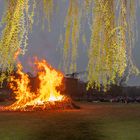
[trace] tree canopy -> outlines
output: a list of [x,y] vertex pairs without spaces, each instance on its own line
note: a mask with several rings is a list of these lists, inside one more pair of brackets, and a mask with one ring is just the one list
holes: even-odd
[[[88,88],[95,86],[95,87],[100,89],[100,85],[103,85],[104,89],[108,88],[110,84],[115,84],[117,79],[123,77],[126,71],[128,72],[128,76],[139,71],[134,64],[132,54],[132,50],[134,46],[136,35],[136,16],[137,0],[61,0],[66,4],[68,3],[67,11],[64,23],[65,30],[64,34],[60,33],[61,38],[63,45],[63,62],[62,66],[65,72],[72,72],[76,71],[77,64],[76,63],[78,53],[79,41],[81,37],[84,44],[87,41],[84,31],[85,26],[88,26],[91,32],[91,35],[89,39],[90,40],[88,50],[88,65],[87,69],[88,73]],[[38,19],[34,17],[41,17],[44,22],[47,20],[47,27],[50,32],[52,27],[51,22],[53,17],[54,7],[57,3],[58,7],[60,3],[53,0],[5,0],[5,9],[1,22],[3,29],[1,33],[0,42],[0,56],[1,68],[3,72],[8,71],[6,72],[11,73],[14,67],[15,61],[14,56],[16,52],[20,49],[20,54],[24,55],[26,53],[28,45],[28,36],[36,19]],[[3,74],[0,78],[2,82],[7,75]]]

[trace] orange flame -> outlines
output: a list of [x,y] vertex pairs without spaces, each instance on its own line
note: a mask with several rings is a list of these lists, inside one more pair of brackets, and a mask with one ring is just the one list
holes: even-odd
[[10,108],[15,110],[15,109],[23,107],[25,107],[26,103],[30,101],[32,101],[30,100],[34,97],[33,93],[30,92],[29,83],[30,81],[28,75],[22,72],[22,65],[19,63],[17,66],[18,70],[17,71],[17,75],[19,75],[19,78],[14,77],[16,76],[11,76],[10,88],[13,90],[16,95],[16,97],[17,101],[12,105],[11,104]]
[[21,52],[21,48],[20,48],[15,52],[14,56],[14,60],[17,60],[18,57]]
[[[10,106],[7,107],[7,110],[26,110],[26,107],[31,106],[35,107],[39,105],[45,105],[48,102],[55,103],[53,102],[59,101],[63,101],[65,97],[62,95],[60,93],[57,89],[58,86],[59,88],[62,84],[63,76],[63,74],[57,71],[53,68],[44,60],[39,61],[39,60],[36,59],[35,62],[35,66],[38,72],[39,81],[40,81],[39,89],[38,89],[36,94],[32,92],[30,86],[29,87],[30,80],[27,74],[26,74],[21,70],[23,69],[21,64],[19,63],[18,62],[17,69],[18,67],[17,74],[19,76],[11,76],[10,88],[13,90],[16,95],[16,102]],[[45,106],[41,106],[43,107]]]

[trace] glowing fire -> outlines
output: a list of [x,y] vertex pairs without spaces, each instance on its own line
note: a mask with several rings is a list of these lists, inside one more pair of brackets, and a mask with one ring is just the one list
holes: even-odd
[[63,95],[60,94],[60,91],[58,91],[58,87],[59,87],[63,86],[62,81],[64,77],[63,78],[63,74],[57,71],[53,68],[44,60],[39,61],[38,59],[35,59],[35,69],[36,67],[38,77],[40,82],[39,83],[39,87],[37,91],[32,93],[30,85],[30,80],[29,76],[25,73],[23,71],[22,65],[19,63],[18,62],[17,69],[17,76],[11,76],[10,88],[11,88],[16,95],[16,102],[10,106],[6,107],[5,110],[29,110],[28,107],[31,110],[38,107],[41,109],[45,109],[49,106],[55,105],[56,103],[63,102],[67,102],[68,100],[68,98]]

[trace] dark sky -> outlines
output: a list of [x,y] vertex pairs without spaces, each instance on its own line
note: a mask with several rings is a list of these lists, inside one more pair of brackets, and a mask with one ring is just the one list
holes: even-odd
[[[60,31],[63,32],[64,32],[64,28],[63,23],[66,12],[67,4],[66,2],[66,7],[64,4],[60,4],[60,6],[59,12],[54,11],[54,16],[53,16],[51,32],[48,32],[47,27],[45,30],[41,30],[41,23],[38,25],[34,25],[32,33],[30,33],[29,39],[29,43],[28,50],[25,55],[21,58],[21,60],[24,66],[26,72],[27,71],[31,71],[29,68],[28,63],[31,57],[32,58],[33,56],[37,56],[40,58],[45,58],[50,64],[56,68],[58,68],[62,55],[62,50],[63,46],[59,43],[59,37]],[[85,46],[83,45],[81,39],[80,42],[79,47],[78,62],[78,71],[82,71],[86,70],[87,62],[87,46]],[[138,32],[138,38],[136,41],[135,47],[133,51],[134,56],[136,65],[140,68],[140,38],[139,40],[140,34],[140,26],[139,28],[140,20],[140,15],[137,14],[137,18],[138,24],[137,28]],[[134,75],[133,77],[131,77],[128,83],[130,85],[140,85],[140,76],[135,77]],[[0,17],[2,16],[4,4],[4,0],[0,0]],[[89,30],[87,28],[87,34],[90,34]],[[64,0],[59,0],[60,3]],[[57,9],[57,7],[54,8]],[[44,24],[47,25],[47,23]],[[1,31],[1,27],[0,29]]]

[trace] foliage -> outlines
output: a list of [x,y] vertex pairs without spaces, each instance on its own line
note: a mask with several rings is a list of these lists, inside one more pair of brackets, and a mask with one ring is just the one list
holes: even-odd
[[[88,78],[89,82],[88,87],[92,87],[95,83],[99,90],[101,83],[104,87],[104,90],[108,88],[110,84],[114,84],[116,82],[116,78],[122,77],[127,69],[129,69],[128,76],[139,71],[133,63],[132,50],[134,44],[136,32],[136,0],[76,0],[69,0],[67,11],[64,23],[65,33],[64,32],[63,53],[63,69],[67,72],[76,72],[76,64],[78,52],[77,50],[80,37],[82,37],[83,43],[86,44],[86,37],[84,33],[84,28],[88,25],[91,31],[91,35],[90,40],[88,51],[88,56],[89,60],[88,65]],[[13,66],[15,62],[14,58],[15,52],[21,49],[21,54],[24,54],[26,52],[28,41],[28,36],[29,32],[32,28],[33,23],[36,15],[38,18],[42,17],[43,23],[47,18],[48,30],[51,31],[51,22],[53,15],[54,5],[57,4],[54,0],[33,0],[29,2],[29,0],[7,0],[6,6],[6,10],[1,21],[4,28],[1,35],[0,46],[0,56],[2,72],[6,70],[10,73],[13,69]],[[1,82],[6,77],[1,75]],[[62,41],[63,36],[62,34],[61,39]]]
[[[7,2],[6,9],[6,13],[4,13],[4,15],[2,19],[2,24],[4,27],[4,28],[1,35],[0,46],[0,59],[2,71],[6,71],[6,70],[10,73],[12,72],[15,60],[14,61],[14,56],[17,51],[21,48],[22,50],[22,54],[24,54],[26,50],[28,38],[28,31],[31,24],[30,16],[28,10],[29,12],[29,5],[28,0],[16,0],[18,1],[12,0],[8,0]],[[4,73],[1,79],[2,81],[5,77],[5,76]]]

